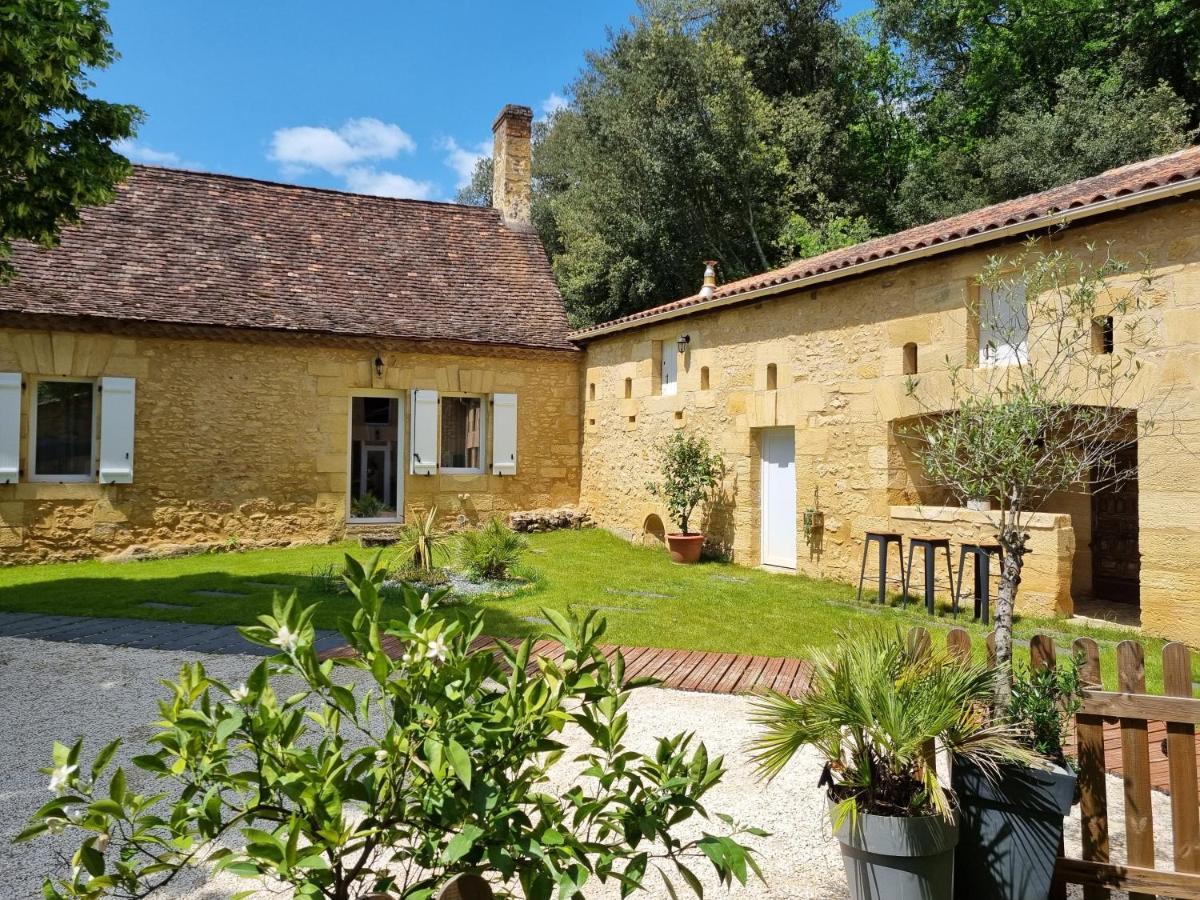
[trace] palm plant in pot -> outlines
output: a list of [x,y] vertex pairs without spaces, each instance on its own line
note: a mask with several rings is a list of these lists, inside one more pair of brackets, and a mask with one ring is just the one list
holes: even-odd
[[1027,757],[1007,724],[989,723],[981,712],[990,692],[990,671],[982,666],[960,664],[942,651],[917,650],[898,633],[880,631],[859,639],[843,639],[832,652],[815,654],[811,688],[800,700],[765,691],[756,701],[753,717],[762,730],[751,749],[761,776],[774,777],[803,746],[815,749],[826,763],[818,786],[826,788],[834,833],[840,842],[851,898],[862,900],[949,900],[953,893],[954,849],[960,835],[952,793],[935,768],[935,744],[991,772],[1005,762]]
[[703,533],[691,531],[689,527],[691,518],[697,506],[708,497],[719,481],[722,473],[722,461],[718,455],[712,453],[705,438],[677,431],[658,445],[660,480],[646,485],[651,494],[664,500],[671,519],[679,526],[679,531],[666,536],[672,559],[679,563],[696,563],[699,559],[705,537]]

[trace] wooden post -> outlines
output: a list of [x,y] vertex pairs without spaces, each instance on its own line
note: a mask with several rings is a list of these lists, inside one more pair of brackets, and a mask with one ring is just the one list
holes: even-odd
[[947,649],[951,657],[964,664],[969,664],[971,660],[971,641],[969,633],[965,629],[957,627],[949,631],[946,638]]
[[[1176,872],[1200,872],[1200,801],[1197,790],[1197,769],[1194,725],[1180,722],[1167,722],[1167,750],[1172,812],[1174,860]],[[1189,649],[1184,644],[1172,642],[1163,647],[1164,695],[1193,698],[1191,659]]]
[[[1155,865],[1152,804],[1147,721],[1143,719],[1122,718],[1120,722],[1122,745],[1122,760],[1124,779],[1126,834],[1129,865],[1153,869]],[[1145,679],[1143,649],[1136,641],[1124,640],[1117,647],[1118,671],[1118,687],[1121,692],[1145,694]],[[1130,892],[1130,900],[1155,900],[1152,894]]]
[[[1110,860],[1110,849],[1107,816],[1106,767],[1103,725],[1103,717],[1096,715],[1079,713],[1076,718],[1076,732],[1079,775],[1082,857],[1086,861],[1106,863]],[[1099,688],[1102,682],[1098,645],[1091,638],[1078,638],[1073,644],[1073,652],[1081,658],[1080,677],[1085,686]],[[1103,887],[1088,885],[1084,887],[1084,900],[1108,900],[1111,891]]]

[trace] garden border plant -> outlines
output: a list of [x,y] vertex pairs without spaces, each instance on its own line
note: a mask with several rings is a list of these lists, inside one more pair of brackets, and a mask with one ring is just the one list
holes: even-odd
[[[131,791],[124,768],[112,766],[119,742],[106,745],[85,768],[82,742],[55,745],[49,783],[54,795],[16,840],[69,829],[82,837],[67,873],[46,881],[47,900],[150,897],[187,866],[206,865],[247,878],[271,877],[293,888],[295,898],[346,900],[376,892],[409,900],[426,900],[457,873],[487,873],[505,893],[518,888],[527,900],[579,896],[590,881],[617,882],[623,897],[640,888],[651,869],[678,876],[698,894],[703,892],[691,866],[706,859],[724,885],[759,871],[744,838],[765,833],[720,816],[722,832],[679,836],[681,826],[709,816],[701,802],[724,775],[724,764],[687,733],[660,739],[652,754],[636,753],[623,743],[629,722],[624,707],[631,690],[650,682],[625,679],[623,657],[606,658],[598,645],[606,626],[593,613],[579,620],[546,610],[550,635],[566,648],[561,661],[532,657],[533,641],[471,650],[484,625],[481,610],[444,604],[446,591],[420,596],[407,584],[401,590],[399,618],[383,621],[379,557],[364,566],[347,555],[345,578],[359,610],[341,627],[354,655],[322,662],[314,649],[313,608],[276,597],[274,613],[242,631],[249,641],[278,651],[257,665],[243,685],[224,685],[197,663],[185,665],[159,705],[158,731],[132,763],[153,779],[148,793]],[[569,724],[587,734],[587,745],[574,760],[583,775],[564,791],[546,791],[548,772],[567,747],[558,739]],[[385,639],[401,648],[397,659],[385,649]]]

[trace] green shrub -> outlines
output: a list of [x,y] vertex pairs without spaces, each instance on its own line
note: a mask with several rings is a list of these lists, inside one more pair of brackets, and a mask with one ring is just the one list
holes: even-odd
[[1011,702],[1008,711],[1008,719],[1022,731],[1023,742],[1036,753],[1063,765],[1067,764],[1064,747],[1070,725],[1081,705],[1083,688],[1077,661],[1072,659],[1052,669],[1017,668],[1014,673]]
[[[405,586],[384,619],[381,570],[347,556],[345,579],[358,609],[341,627],[354,654],[322,663],[314,646],[313,607],[277,597],[272,614],[241,631],[250,642],[273,650],[240,685],[222,683],[197,663],[186,664],[160,703],[146,748],[131,760],[137,777],[114,765],[117,740],[85,760],[82,741],[54,745],[49,769],[51,796],[17,840],[65,831],[77,846],[42,891],[48,900],[157,896],[182,867],[210,867],[250,879],[274,878],[298,898],[340,900],[380,893],[406,900],[429,900],[459,872],[485,873],[495,880],[498,896],[582,898],[616,882],[624,896],[671,871],[702,894],[693,866],[708,861],[722,885],[745,881],[759,866],[740,838],[763,831],[735,827],[727,816],[706,812],[709,791],[722,781],[724,762],[687,734],[661,739],[648,754],[625,746],[628,692],[646,681],[626,680],[622,655],[607,659],[600,646],[605,628],[592,612],[580,620],[548,609],[548,635],[564,646],[563,658],[530,664],[534,639],[476,647],[484,622],[483,610],[440,603],[445,591],[423,595]],[[546,790],[568,728],[588,737],[575,760],[586,775],[564,790]],[[385,633],[398,649],[392,655],[380,643]]]
[[384,502],[369,492],[351,500],[351,513],[354,518],[379,518],[387,510]]
[[528,545],[526,538],[515,532],[498,519],[493,519],[481,528],[466,531],[461,535],[460,552],[460,562],[467,575],[474,580],[505,580],[509,578],[513,569],[519,562]]

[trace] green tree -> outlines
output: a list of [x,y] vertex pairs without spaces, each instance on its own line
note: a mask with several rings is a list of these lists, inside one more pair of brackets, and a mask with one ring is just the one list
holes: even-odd
[[9,259],[13,240],[27,240],[49,247],[57,244],[62,226],[77,221],[80,208],[107,203],[115,197],[115,185],[130,174],[129,162],[113,149],[113,142],[133,135],[142,114],[137,107],[106,102],[89,96],[88,70],[106,68],[116,57],[105,15],[108,4],[102,0],[16,0],[0,4],[0,281],[14,274]]
[[455,198],[457,203],[475,206],[491,206],[493,197],[493,176],[494,170],[492,157],[488,156],[478,160],[473,171],[470,182],[465,186],[458,190]]
[[728,279],[767,268],[775,262],[770,250],[782,220],[779,198],[786,187],[786,158],[774,138],[773,111],[746,71],[742,60],[727,44],[663,21],[643,19],[628,31],[617,33],[606,51],[590,55],[587,68],[573,87],[573,105],[559,112],[538,140],[534,161],[540,211],[534,218],[550,251],[559,286],[575,321],[588,322],[630,312],[698,289],[704,258],[718,259]]

